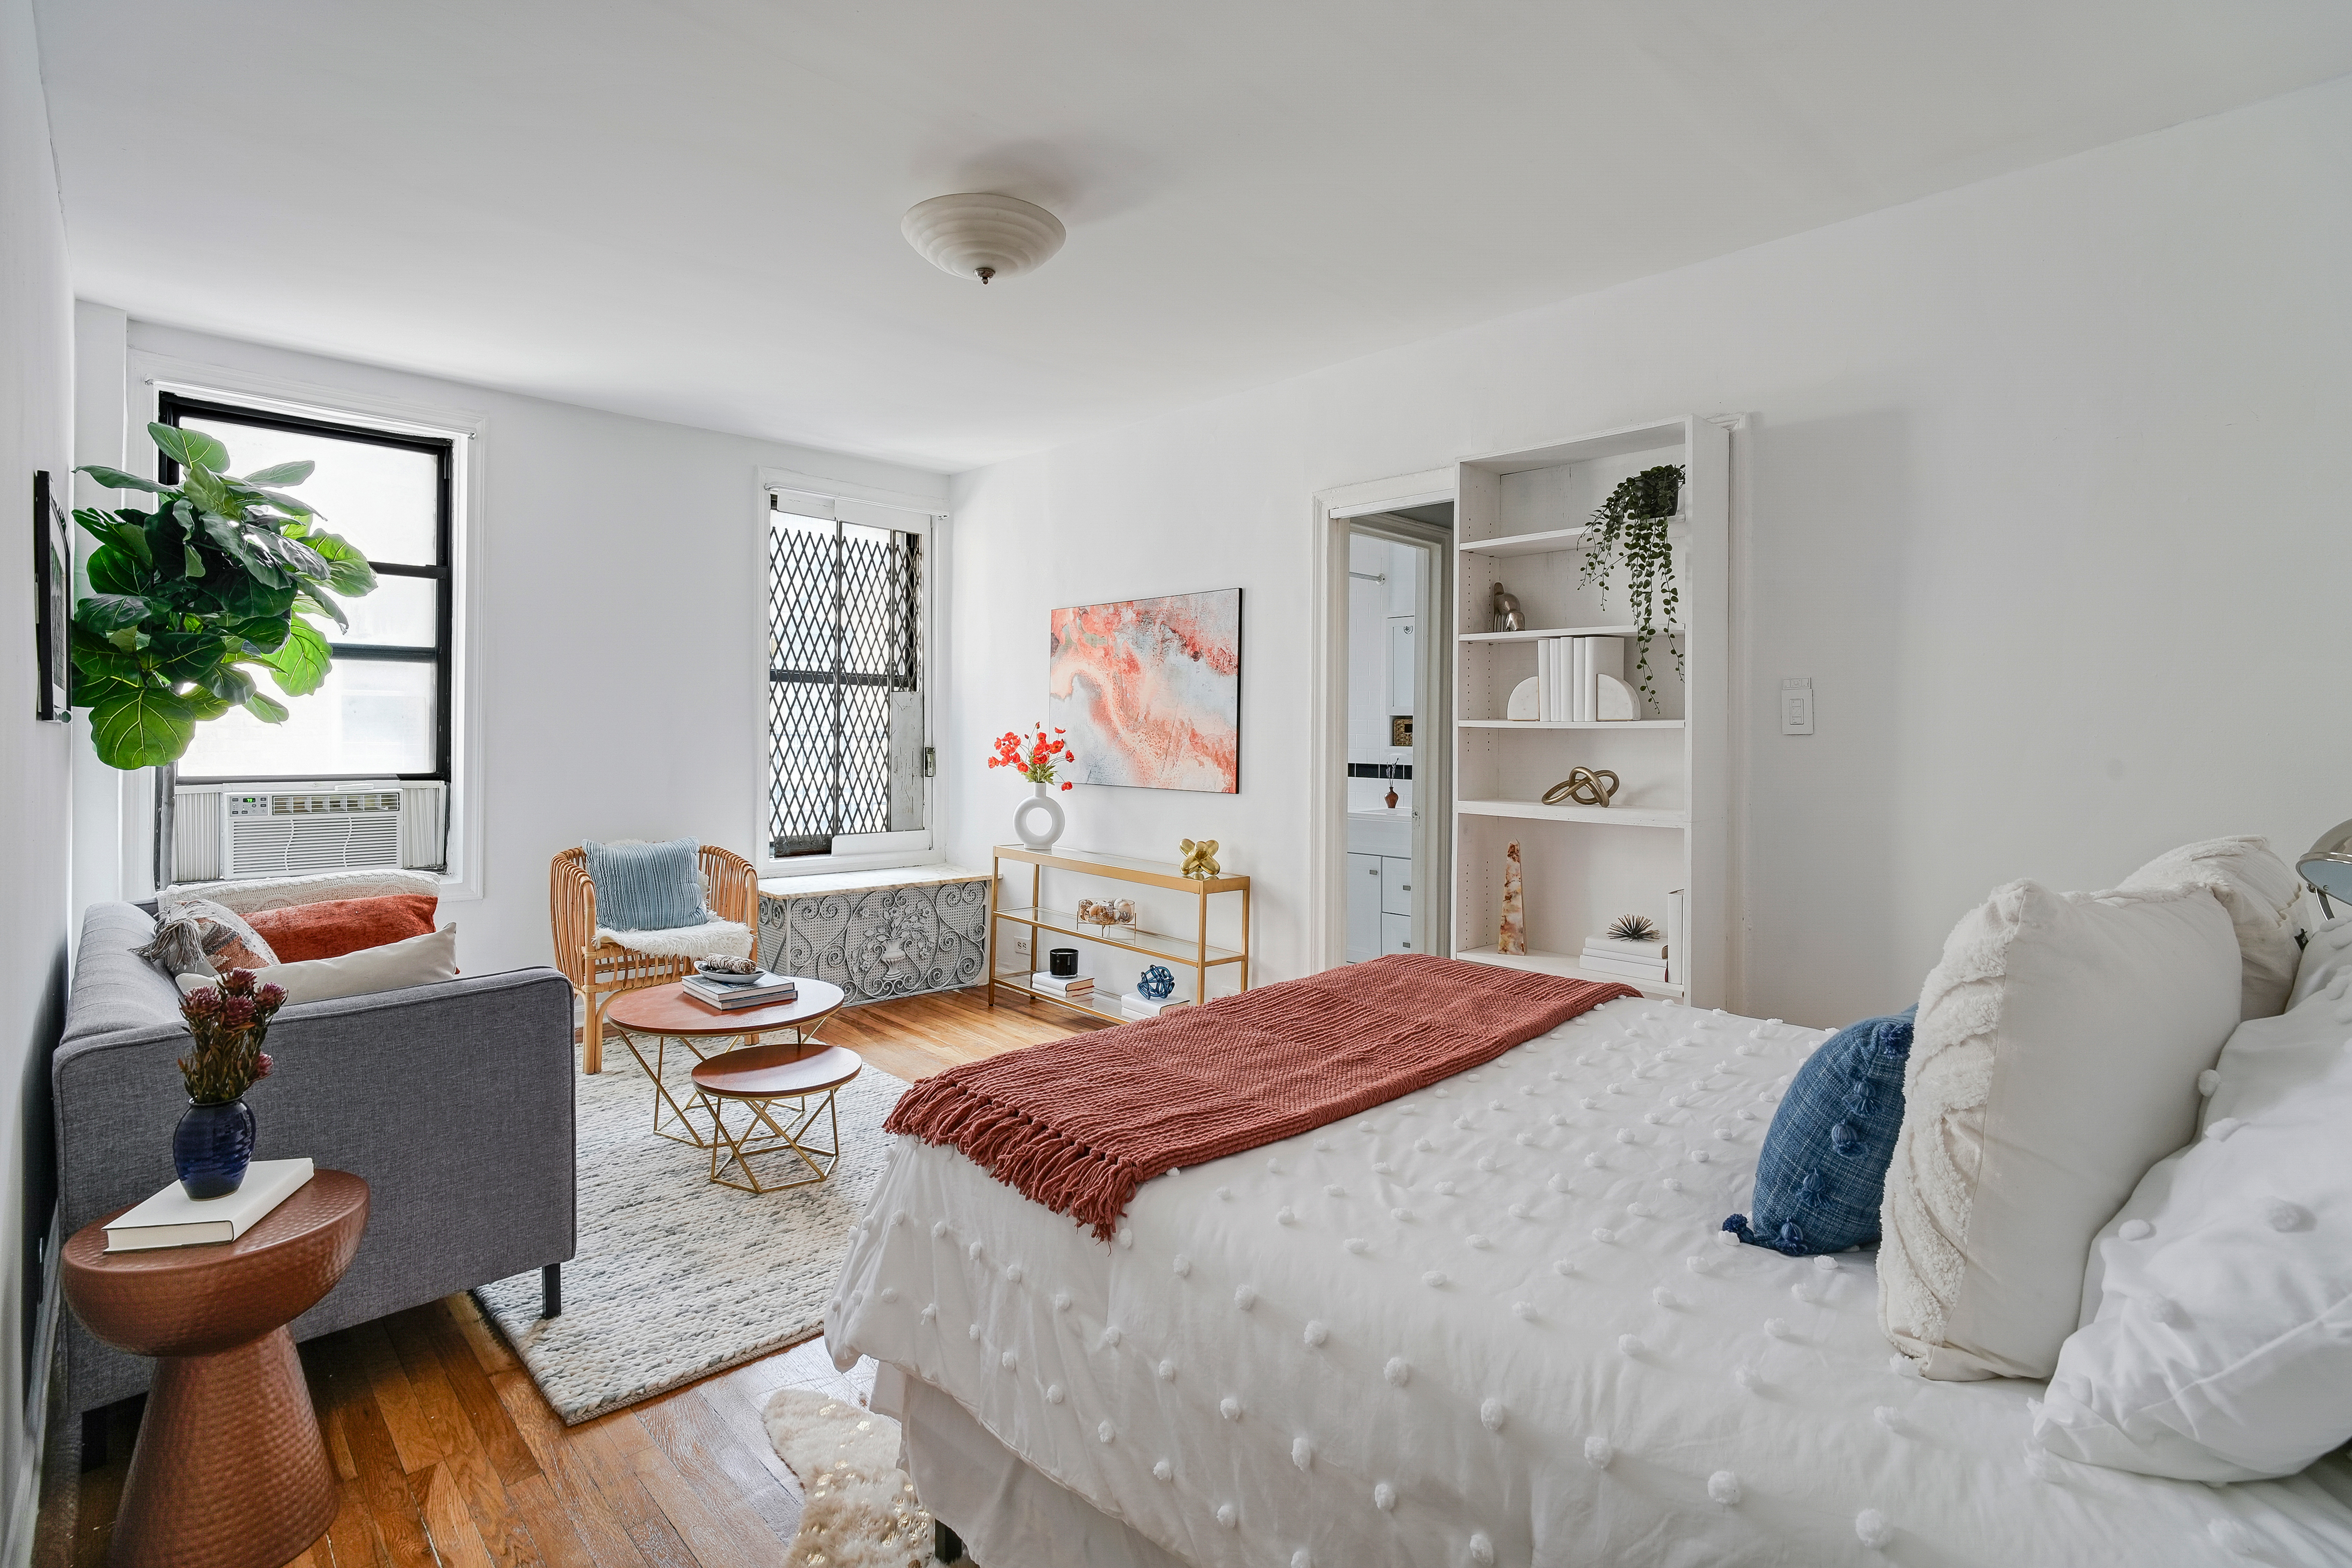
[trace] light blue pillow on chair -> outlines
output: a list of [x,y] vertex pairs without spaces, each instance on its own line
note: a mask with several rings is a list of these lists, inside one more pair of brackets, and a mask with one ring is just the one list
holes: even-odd
[[699,846],[694,838],[681,838],[657,843],[604,844],[583,840],[583,847],[595,894],[598,926],[614,931],[651,931],[698,926],[713,921],[702,897],[698,863]]

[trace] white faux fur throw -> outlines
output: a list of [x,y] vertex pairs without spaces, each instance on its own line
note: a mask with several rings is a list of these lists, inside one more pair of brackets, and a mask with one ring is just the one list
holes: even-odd
[[802,1523],[786,1558],[792,1568],[821,1563],[829,1568],[929,1568],[933,1548],[932,1518],[917,1501],[912,1482],[897,1463],[901,1440],[898,1422],[834,1397],[804,1389],[778,1389],[764,1408],[764,1424],[775,1450],[803,1485]]
[[654,931],[618,931],[599,927],[594,934],[597,940],[655,957],[701,958],[718,956],[751,957],[752,935],[746,924],[731,921],[714,921],[701,925]]

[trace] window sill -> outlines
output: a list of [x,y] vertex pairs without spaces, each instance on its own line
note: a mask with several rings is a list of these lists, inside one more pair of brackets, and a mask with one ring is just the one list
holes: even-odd
[[757,886],[761,895],[787,898],[887,887],[907,887],[985,880],[988,874],[934,858],[914,863],[897,857],[890,863],[804,871],[796,867],[788,874],[761,876]]

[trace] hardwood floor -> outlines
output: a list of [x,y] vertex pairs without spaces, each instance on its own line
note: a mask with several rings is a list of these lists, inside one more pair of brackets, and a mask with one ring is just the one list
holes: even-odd
[[[341,1482],[340,1510],[330,1530],[289,1568],[724,1568],[783,1563],[802,1511],[799,1484],[773,1453],[760,1419],[766,1397],[782,1385],[810,1387],[862,1399],[873,1383],[870,1363],[840,1375],[815,1340],[571,1428],[563,1426],[495,1328],[463,1293],[303,1344],[300,1354]],[[845,1010],[823,1029],[825,1040],[855,1048],[874,1065],[908,1081],[958,1064],[1100,1026],[1045,1004],[1016,1000],[990,1011],[982,992],[954,992]],[[106,1464],[82,1475],[68,1559],[75,1568],[102,1564],[136,1432],[136,1405],[113,1410]],[[624,1051],[607,1053],[606,1071],[635,1070]]]

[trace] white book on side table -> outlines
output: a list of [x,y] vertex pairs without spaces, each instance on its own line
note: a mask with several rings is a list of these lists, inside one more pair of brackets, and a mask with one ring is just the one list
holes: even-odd
[[1091,976],[1057,977],[1046,973],[1033,973],[1030,978],[1033,989],[1051,994],[1065,996],[1081,995],[1090,994],[1094,984]]
[[177,1180],[105,1226],[110,1253],[225,1242],[237,1239],[313,1177],[313,1162],[306,1158],[251,1162],[238,1191],[215,1199],[191,1199]]
[[1129,994],[1122,996],[1122,1010],[1128,1017],[1140,1019],[1154,1017],[1170,1011],[1190,1006],[1191,1003],[1186,999],[1172,996],[1157,999],[1144,997],[1139,994]]

